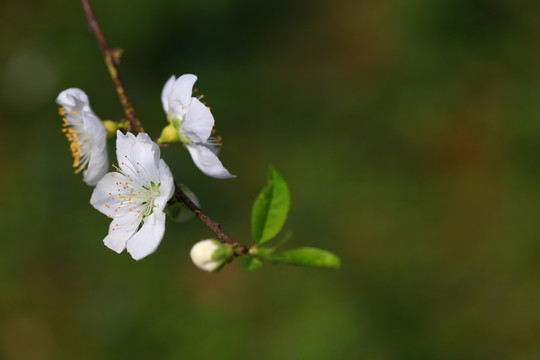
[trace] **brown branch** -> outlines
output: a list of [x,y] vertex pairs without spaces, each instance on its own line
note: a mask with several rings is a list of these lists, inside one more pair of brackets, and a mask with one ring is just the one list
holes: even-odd
[[[88,22],[89,29],[93,32],[101,48],[108,69],[124,109],[126,117],[121,122],[128,122],[129,131],[131,127],[138,132],[144,132],[142,125],[137,117],[129,100],[122,82],[119,76],[117,67],[120,57],[120,51],[110,48],[101,30],[88,0],[81,0]],[[235,255],[244,255],[249,253],[249,247],[235,241],[222,230],[220,224],[208,217],[181,189],[183,185],[175,184],[175,193],[170,203],[178,202],[183,203],[215,234],[220,242],[231,245],[235,251]],[[161,144],[160,147],[166,146],[166,144]]]
[[171,200],[183,203],[217,236],[219,241],[231,245],[235,251],[235,255],[243,255],[248,254],[250,248],[246,246],[235,241],[222,230],[220,224],[213,220],[202,211],[182,190],[182,185],[178,184],[175,184],[175,192],[174,196]]
[[124,120],[128,122],[130,129],[131,127],[137,132],[145,132],[129,100],[122,82],[118,73],[117,64],[119,63],[120,55],[120,50],[110,48],[100,28],[91,6],[88,0],[81,0],[82,5],[86,14],[89,28],[95,36],[98,42],[104,57],[105,62],[115,86],[118,95],[123,106],[126,117]]

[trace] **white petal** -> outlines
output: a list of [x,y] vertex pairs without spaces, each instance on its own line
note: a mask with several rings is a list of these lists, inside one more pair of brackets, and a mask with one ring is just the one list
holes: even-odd
[[91,136],[95,145],[100,149],[105,148],[106,144],[107,132],[105,127],[101,121],[96,117],[92,114],[84,111],[82,113],[82,117],[85,131]]
[[221,162],[215,154],[209,149],[206,146],[199,144],[186,145],[196,166],[206,175],[214,178],[223,179],[236,177],[235,175],[231,175],[228,170],[224,168]]
[[106,246],[111,249],[119,253],[120,253],[125,249],[127,241],[131,238],[138,228],[141,221],[141,215],[134,213],[136,214],[131,214],[114,219],[111,223],[109,229],[109,233],[103,241]]
[[94,114],[91,108],[90,108],[88,96],[81,89],[75,88],[70,88],[61,92],[57,97],[56,101],[60,106],[64,107],[67,112],[76,111],[86,111]]
[[162,91],[161,98],[163,108],[166,114],[170,113],[169,112],[169,98],[172,92],[176,78],[173,74],[168,80],[165,85]]
[[159,186],[161,196],[155,200],[155,203],[160,210],[164,209],[167,203],[173,195],[175,188],[173,176],[168,166],[162,158],[159,162],[159,166],[160,188]]
[[84,129],[92,139],[92,145],[90,157],[87,168],[84,172],[84,180],[87,184],[92,186],[97,184],[97,183],[107,172],[109,164],[107,149],[106,144],[107,132],[102,122],[93,115],[84,111],[80,114],[82,114]]
[[124,135],[120,130],[117,130],[117,134],[116,149],[117,157],[119,160],[124,159],[124,156],[130,154],[131,150],[132,147],[135,141],[135,136],[132,134],[128,132]]
[[174,87],[171,92],[168,101],[169,111],[174,119],[176,117],[180,119],[187,110],[190,105],[193,86],[197,79],[195,75],[190,74],[186,74],[179,77],[175,82]]
[[[130,155],[128,153],[128,158],[134,166],[135,170],[139,171],[138,175],[149,182],[152,181],[157,184],[159,181],[159,168],[160,150],[158,145],[152,141],[148,135],[143,133],[139,133],[131,149]],[[122,164],[122,160],[119,156],[119,160]],[[122,165],[121,166],[123,171],[125,171]]]
[[117,172],[109,172],[102,178],[97,183],[96,187],[93,192],[90,202],[92,206],[102,213],[113,218],[120,217],[128,214],[131,212],[135,212],[135,208],[131,206],[129,199],[132,197],[129,187],[125,186],[131,179]]
[[147,134],[141,133],[136,137],[129,132],[124,135],[119,131],[117,131],[117,155],[119,166],[124,173],[135,179],[143,185],[148,184],[152,181],[156,184],[159,180],[158,162],[160,155],[159,146],[153,142]]
[[61,92],[57,97],[56,102],[61,106],[69,108],[77,106],[76,105],[75,99],[85,104],[89,104],[89,100],[87,95],[81,89],[75,88],[70,88]]
[[159,146],[154,142],[152,140],[148,134],[144,133],[139,133],[136,137],[136,142],[138,142],[150,144],[156,147],[157,152],[160,152]]
[[197,80],[197,76],[190,74],[184,74],[178,78],[175,82],[174,87],[171,94],[171,98],[181,103],[185,106],[189,105],[194,84]]
[[108,154],[106,148],[100,149],[94,143],[91,156],[88,165],[87,169],[83,172],[84,180],[88,185],[95,186],[105,175],[107,173],[109,161],[108,160]]
[[127,250],[135,260],[139,260],[154,252],[156,250],[162,239],[165,231],[165,213],[154,207],[154,212],[149,216],[144,218],[144,224],[141,228],[127,243]]
[[185,122],[181,125],[180,131],[183,135],[193,142],[206,142],[210,135],[214,124],[214,119],[209,109],[196,98],[192,98],[191,104],[188,111]]

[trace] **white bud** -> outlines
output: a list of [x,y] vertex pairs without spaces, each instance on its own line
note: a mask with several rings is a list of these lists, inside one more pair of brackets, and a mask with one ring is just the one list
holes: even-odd
[[221,243],[217,240],[213,239],[207,239],[198,242],[193,246],[190,252],[191,259],[196,266],[205,271],[212,272],[218,271],[224,264],[232,259],[233,251],[231,247]]

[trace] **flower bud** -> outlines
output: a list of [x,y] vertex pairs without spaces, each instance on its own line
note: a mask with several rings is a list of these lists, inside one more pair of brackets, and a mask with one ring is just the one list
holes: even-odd
[[118,124],[116,122],[109,120],[105,120],[101,122],[104,124],[102,125],[104,125],[107,132],[107,138],[109,139],[114,137],[115,135],[116,137],[116,132],[118,128]]
[[163,143],[167,143],[178,142],[180,139],[179,132],[178,134],[178,129],[171,124],[170,124],[163,128],[162,132],[158,140],[157,140],[159,144]]
[[218,271],[227,262],[231,261],[234,252],[231,246],[221,243],[217,240],[213,239],[207,239],[198,242],[193,246],[190,252],[191,259],[196,266],[205,271],[212,272]]
[[[183,203],[178,203],[178,202],[168,206],[165,211],[173,221],[180,223],[184,223],[193,218],[195,214]],[[200,206],[199,201],[195,194],[187,187],[183,185],[182,190],[199,208]]]

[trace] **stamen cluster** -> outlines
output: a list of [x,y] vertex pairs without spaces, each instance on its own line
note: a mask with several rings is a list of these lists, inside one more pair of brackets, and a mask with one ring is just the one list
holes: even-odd
[[[80,172],[86,168],[89,162],[93,143],[93,139],[88,134],[81,125],[83,121],[81,114],[77,113],[76,111],[72,110],[70,114],[66,114],[65,108],[60,107],[59,110],[60,115],[63,116],[62,132],[64,132],[70,144],[70,150],[74,160],[72,165],[75,169],[76,174]],[[68,117],[72,121],[67,121]]]
[[107,171],[108,163],[108,157],[106,145],[106,141],[107,133],[104,125],[97,117],[90,107],[87,95],[82,90],[75,88],[71,88],[61,92],[55,101],[60,105],[59,114],[62,116],[63,126],[62,130],[70,143],[70,151],[73,157],[73,166],[75,169],[75,173],[83,172],[83,180],[89,185],[96,185],[99,180],[104,176]]

